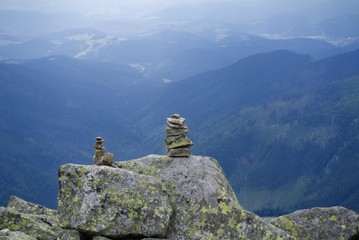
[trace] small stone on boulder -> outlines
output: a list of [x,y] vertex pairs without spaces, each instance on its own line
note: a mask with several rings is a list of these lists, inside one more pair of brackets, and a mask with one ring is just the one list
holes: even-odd
[[106,152],[106,150],[104,146],[102,145],[104,141],[105,140],[101,137],[96,137],[96,142],[94,145],[95,151],[95,155],[93,156],[93,160],[95,164],[101,166],[99,165],[114,166],[114,155],[111,153]]
[[191,155],[191,151],[189,147],[184,147],[186,148],[178,148],[168,149],[168,156],[171,157],[189,157]]

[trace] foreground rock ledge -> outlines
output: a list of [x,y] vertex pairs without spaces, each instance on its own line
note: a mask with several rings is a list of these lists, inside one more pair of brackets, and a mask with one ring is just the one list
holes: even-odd
[[[59,220],[57,211],[43,207],[43,206],[27,202],[19,198],[12,196],[9,200],[7,208],[0,207],[0,240],[36,240],[34,239],[43,240],[80,240],[80,233],[65,229],[61,229],[58,224]],[[75,232],[79,238],[68,237]]]
[[149,236],[164,237],[167,230],[172,209],[167,195],[162,193],[162,184],[160,180],[154,177],[138,174],[127,170],[103,166],[86,166],[69,164],[61,167],[59,172],[60,186],[58,207],[60,216],[60,227],[66,228],[75,229],[88,234],[99,235],[113,238],[117,238],[127,236]]
[[264,223],[259,217],[242,209],[238,202],[234,193],[216,160],[209,157],[193,156],[186,158],[171,158],[166,156],[150,155],[140,159],[117,163],[118,169],[104,166],[86,166],[70,164],[62,166],[59,171],[60,188],[59,201],[60,227],[74,229],[90,235],[99,235],[111,238],[138,238],[142,237],[155,238],[180,239],[294,239],[283,231],[269,224]]
[[355,212],[342,207],[333,207],[329,208],[315,208],[296,211],[296,212],[273,219],[271,223],[277,227],[282,229],[298,239],[305,240],[317,239],[336,240],[359,239],[359,216]]
[[[163,156],[151,155],[140,159],[118,163],[119,169],[104,167],[73,165],[66,165],[60,168],[60,192],[59,196],[60,212],[27,202],[16,197],[11,197],[7,208],[0,207],[0,240],[36,240],[69,240],[150,239],[154,240],[169,239],[247,239],[276,240],[295,239],[300,240],[325,239],[354,240],[359,239],[359,218],[357,213],[341,207],[307,209],[273,219],[271,224],[266,224],[257,216],[242,209],[217,162],[210,157],[171,158]],[[111,208],[111,203],[117,207]]]

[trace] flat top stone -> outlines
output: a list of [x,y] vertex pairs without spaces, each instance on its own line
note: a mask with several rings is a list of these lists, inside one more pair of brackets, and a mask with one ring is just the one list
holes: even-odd
[[177,113],[173,114],[172,113],[171,118],[179,119],[180,117],[181,116]]
[[167,118],[167,123],[169,123],[177,125],[182,125],[180,126],[184,125],[184,123],[186,119],[181,117],[179,118]]

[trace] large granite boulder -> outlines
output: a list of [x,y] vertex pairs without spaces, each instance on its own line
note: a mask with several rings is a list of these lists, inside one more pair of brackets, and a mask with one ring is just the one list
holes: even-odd
[[59,188],[58,206],[60,217],[60,226],[64,228],[75,229],[80,231],[88,235],[98,236],[102,236],[110,238],[133,237],[161,237],[165,236],[168,226],[172,210],[167,194],[163,194],[163,186],[161,181],[157,178],[149,175],[139,174],[127,170],[105,166],[88,166],[69,164],[61,167],[59,171],[60,189]]
[[162,183],[162,194],[168,196],[171,205],[173,210],[168,228],[166,234],[166,238],[171,239],[283,239],[293,239],[284,232],[270,225],[265,223],[257,216],[242,209],[238,202],[234,193],[221,168],[215,159],[209,157],[197,156],[192,155],[187,158],[175,158],[164,156],[154,155],[150,155],[143,158],[119,163],[117,165],[122,168],[140,175],[152,176],[159,179]]
[[332,207],[330,208],[317,208],[301,210],[287,215],[281,216],[272,220],[271,223],[275,226],[282,229],[298,239],[305,240],[319,239],[336,240],[359,239],[359,215],[352,211],[342,207]]

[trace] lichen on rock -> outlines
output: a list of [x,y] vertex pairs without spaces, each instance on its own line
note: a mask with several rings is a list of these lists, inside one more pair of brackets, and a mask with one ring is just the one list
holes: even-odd
[[187,158],[175,158],[157,155],[150,155],[143,158],[119,163],[119,167],[141,174],[147,174],[160,179],[163,183],[163,190],[169,197],[173,212],[167,233],[165,238],[172,239],[276,239],[278,238],[285,239],[293,239],[284,232],[270,225],[265,223],[257,216],[242,209],[234,193],[221,168],[216,160],[210,157],[196,156],[191,155]]
[[273,219],[271,223],[275,226],[285,231],[298,239],[304,240],[319,239],[334,240],[349,239],[353,236],[359,233],[359,215],[352,211],[342,207],[333,207],[329,208],[315,208],[296,211],[296,212]]
[[272,219],[270,223],[251,213],[244,210],[239,203],[218,162],[214,158],[192,155],[184,158],[155,155],[150,155],[142,158],[118,163],[114,166],[89,166],[70,164],[62,166],[59,170],[60,189],[58,199],[59,211],[48,209],[42,206],[24,201],[16,197],[11,197],[7,208],[0,207],[0,240],[18,239],[23,240],[44,240],[131,239],[150,239],[154,240],[177,239],[194,239],[198,240],[215,239],[259,239],[263,240],[316,239],[346,239],[355,240],[359,235],[359,225],[358,214],[342,207],[308,209]]
[[167,196],[162,194],[162,182],[156,178],[151,176],[137,174],[133,172],[122,169],[103,166],[86,166],[70,164],[61,167],[59,171],[60,181],[60,187],[58,200],[58,205],[60,217],[60,225],[64,228],[76,229],[84,233],[103,236],[111,238],[119,238],[125,236],[140,236],[149,237],[154,236],[161,237],[165,236],[167,230],[172,209]]
[[40,205],[28,202],[15,196],[11,196],[8,203],[7,208],[10,210],[16,211],[24,214],[28,214],[36,216],[49,224],[53,226],[58,226],[59,224],[59,218],[57,210],[50,209]]
[[49,240],[53,239],[60,240],[82,240],[83,238],[82,234],[76,230],[62,229],[59,225],[59,216],[57,211],[40,205],[28,202],[15,196],[11,196],[7,206],[7,208],[0,208],[0,229],[2,229],[0,235],[0,240],[11,239],[25,239],[23,240],[32,239]]
[[4,229],[0,230],[0,240],[36,240],[36,238],[30,236],[22,232],[18,231],[11,231],[8,229]]
[[0,210],[0,229],[8,229],[12,231],[20,231],[24,233],[37,239],[43,240],[56,239],[60,228],[56,226],[50,225],[52,224],[43,219],[39,216],[31,214],[22,213],[15,210],[10,209],[1,207]]

